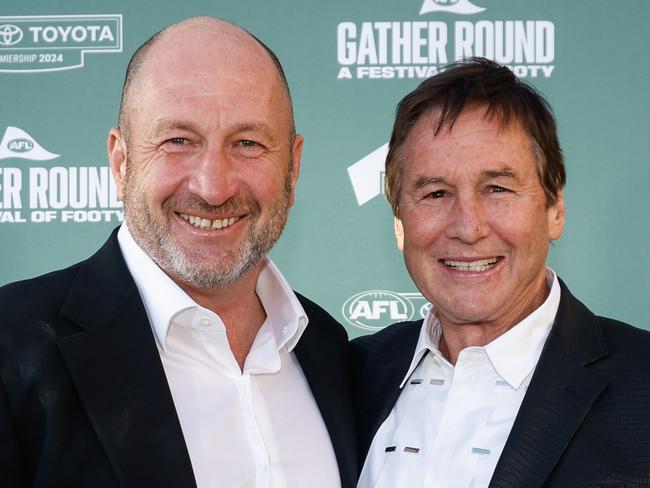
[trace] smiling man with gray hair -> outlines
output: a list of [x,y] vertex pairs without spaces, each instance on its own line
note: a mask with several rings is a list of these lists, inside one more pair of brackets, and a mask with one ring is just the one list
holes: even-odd
[[285,226],[299,174],[303,137],[296,134],[288,85],[276,56],[262,43],[238,26],[213,18],[194,18],[166,28],[139,48],[128,66],[118,126],[108,136],[109,160],[125,210],[125,223],[92,258],[66,269],[0,289],[0,486],[4,487],[200,487],[352,487],[357,479],[355,434],[346,365],[347,338],[344,329],[316,304],[294,293],[276,266],[266,256]]

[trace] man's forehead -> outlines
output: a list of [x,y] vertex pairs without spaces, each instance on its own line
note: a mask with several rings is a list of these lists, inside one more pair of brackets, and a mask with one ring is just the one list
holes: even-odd
[[418,130],[422,133],[428,133],[432,137],[463,137],[466,133],[491,131],[499,134],[520,132],[527,133],[521,121],[516,117],[510,114],[506,115],[500,110],[484,105],[471,105],[462,109],[458,114],[444,113],[441,108],[435,107],[422,114],[415,122],[409,135]]
[[274,62],[264,46],[249,33],[240,27],[219,19],[208,17],[198,17],[181,22],[165,29],[151,39],[151,46],[143,53],[140,65],[136,72],[140,82],[149,78],[156,79],[182,76],[189,80],[225,70],[245,77],[247,69],[252,74],[266,73],[269,77],[277,70]]
[[280,82],[272,78],[260,86],[259,77],[247,75],[236,70],[232,71],[219,70],[194,73],[190,76],[162,76],[162,73],[157,74],[143,78],[144,95],[151,94],[151,95],[168,94],[184,97],[208,97],[233,92],[241,93],[243,101],[247,98],[270,98],[280,90]]
[[192,98],[203,98],[225,94],[240,93],[242,101],[253,98],[259,102],[285,96],[281,79],[277,69],[264,49],[254,40],[246,45],[238,44],[235,49],[227,44],[201,44],[201,51],[190,44],[175,45],[170,52],[164,50],[170,45],[169,38],[166,42],[155,45],[147,56],[139,74],[140,100],[156,99],[162,96],[166,98],[186,101]]
[[530,136],[520,123],[513,121],[504,124],[502,120],[482,111],[462,112],[453,125],[443,127],[436,135],[436,127],[440,114],[432,113],[421,117],[412,129],[404,146],[404,168],[410,181],[451,181],[460,178],[467,178],[478,181],[495,178],[519,178],[531,171],[535,171],[533,143]]
[[270,77],[277,71],[270,57],[258,43],[247,35],[243,39],[239,37],[197,38],[168,38],[155,44],[147,55],[142,66],[142,76],[154,78],[165,77],[175,73],[189,81],[203,77],[208,77],[228,73],[242,77],[263,74]]

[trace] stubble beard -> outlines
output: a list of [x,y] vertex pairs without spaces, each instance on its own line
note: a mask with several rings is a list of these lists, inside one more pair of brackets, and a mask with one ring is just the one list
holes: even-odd
[[[235,282],[261,261],[275,244],[282,233],[287,221],[291,191],[291,166],[290,164],[281,198],[274,204],[267,222],[258,222],[261,210],[257,201],[246,201],[235,196],[219,206],[212,206],[197,196],[188,196],[183,199],[167,199],[161,208],[166,220],[160,222],[155,219],[146,202],[144,188],[139,184],[136,172],[128,163],[124,185],[123,201],[127,225],[135,241],[153,260],[163,271],[175,280],[179,279],[190,286],[203,289],[213,288]],[[250,221],[247,235],[237,249],[230,250],[226,249],[206,255],[192,256],[184,246],[177,241],[171,231],[171,219],[175,218],[172,208],[182,208],[187,213],[191,213],[195,210],[215,214],[248,214],[246,218]]]

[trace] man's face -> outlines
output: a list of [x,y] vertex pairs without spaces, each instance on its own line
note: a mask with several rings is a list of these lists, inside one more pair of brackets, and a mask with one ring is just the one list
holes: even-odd
[[529,135],[516,122],[502,128],[497,120],[484,118],[483,108],[463,112],[451,131],[445,128],[435,137],[433,127],[437,113],[425,115],[415,124],[405,143],[401,194],[396,232],[403,232],[403,248],[406,265],[418,288],[434,306],[443,324],[493,324],[500,327],[508,327],[516,323],[540,305],[546,295],[545,266],[549,240],[560,238],[564,221],[564,211],[562,194],[554,206],[548,207],[539,178]]
[[127,142],[122,141],[127,159],[113,167],[125,206],[127,223],[135,239],[163,270],[174,279],[198,288],[209,288],[235,281],[258,263],[278,239],[285,225],[288,211],[293,202],[293,188],[298,175],[302,137],[291,147],[291,126],[288,100],[274,67],[263,49],[246,36],[238,39],[236,31],[232,39],[220,40],[217,49],[212,52],[207,38],[185,39],[180,43],[162,43],[153,47],[142,69],[141,81],[129,120]]

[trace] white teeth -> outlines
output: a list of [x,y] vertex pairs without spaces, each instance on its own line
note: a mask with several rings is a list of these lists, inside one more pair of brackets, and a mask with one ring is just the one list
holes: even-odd
[[240,218],[234,217],[223,219],[219,219],[211,220],[204,218],[183,213],[179,213],[180,216],[191,224],[198,228],[205,229],[222,229],[227,227],[235,223]]
[[463,261],[443,260],[444,264],[459,271],[463,271],[478,272],[485,271],[491,269],[497,261],[496,257],[492,258],[474,261]]

